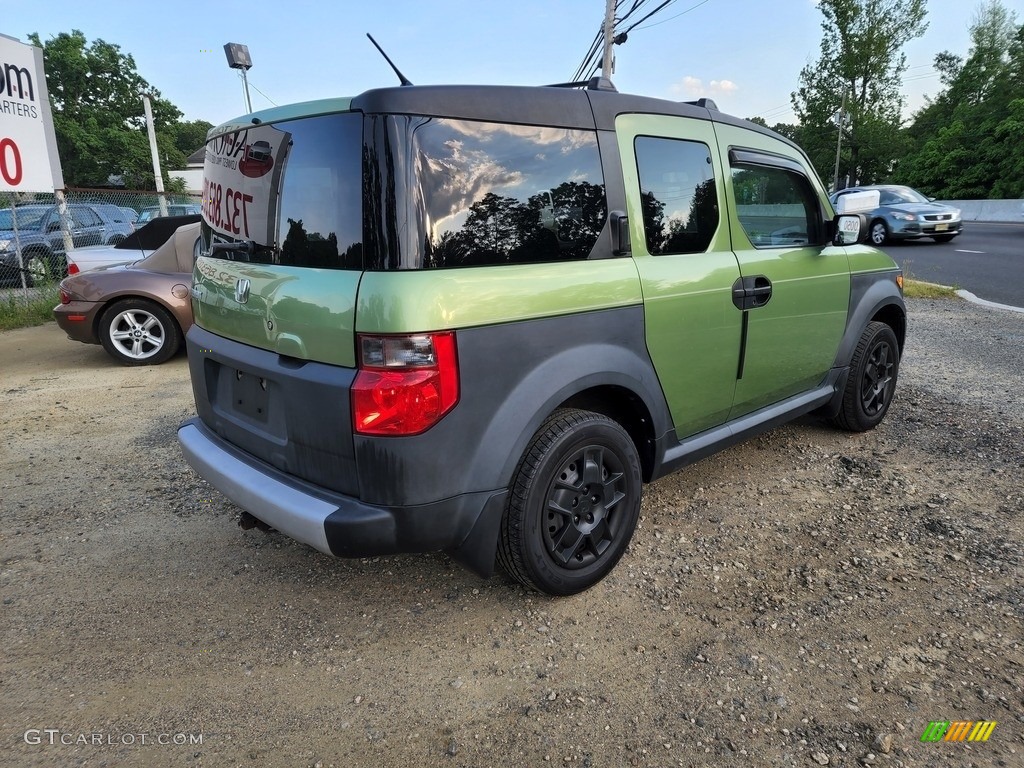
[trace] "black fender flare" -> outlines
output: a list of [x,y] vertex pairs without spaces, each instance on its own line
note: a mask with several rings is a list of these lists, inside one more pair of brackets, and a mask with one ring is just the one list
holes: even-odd
[[460,545],[448,553],[459,562],[484,577],[493,574],[501,519],[507,502],[508,489],[522,457],[539,428],[558,407],[574,396],[597,387],[613,386],[628,391],[642,402],[651,417],[653,437],[658,450],[663,450],[663,442],[656,439],[671,430],[671,416],[652,362],[644,353],[610,343],[592,343],[568,349],[544,360],[521,379],[513,391],[494,412],[480,438],[480,450],[475,452],[467,472],[493,472],[496,465],[500,467],[496,478],[501,489],[482,510],[473,527]]

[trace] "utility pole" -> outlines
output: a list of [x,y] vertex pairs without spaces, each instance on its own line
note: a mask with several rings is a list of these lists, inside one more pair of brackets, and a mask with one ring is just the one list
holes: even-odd
[[841,143],[844,121],[845,123],[845,107],[847,90],[844,85],[842,96],[841,106],[838,117],[837,124],[837,147],[834,176],[833,192],[839,191],[839,170]]
[[149,93],[145,91],[140,91],[143,102],[155,178],[155,183],[159,201],[160,214],[163,218],[168,215],[166,198],[165,197],[154,125]]
[[602,71],[601,75],[605,80],[610,80],[613,70],[613,55],[612,51],[614,30],[614,16],[616,4],[616,0],[606,0],[606,10],[604,24],[602,66]]

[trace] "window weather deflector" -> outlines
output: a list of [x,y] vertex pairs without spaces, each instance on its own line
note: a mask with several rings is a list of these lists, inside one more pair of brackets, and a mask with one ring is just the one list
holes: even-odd
[[762,151],[730,147],[729,152],[729,160],[732,165],[741,164],[748,164],[774,167],[806,175],[804,168],[797,162],[791,158]]
[[249,255],[253,254],[259,247],[254,241],[248,240],[233,242],[212,242],[209,249],[204,255],[211,256],[215,253],[220,251],[243,252]]

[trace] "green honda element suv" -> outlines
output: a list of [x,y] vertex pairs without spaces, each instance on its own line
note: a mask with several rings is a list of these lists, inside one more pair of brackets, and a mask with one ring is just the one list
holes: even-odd
[[352,99],[318,101],[259,112],[213,129],[207,137],[201,255],[195,266],[188,356],[198,415],[178,430],[185,457],[201,476],[258,521],[330,555],[349,557],[441,550],[484,577],[500,564],[523,584],[556,596],[580,592],[603,578],[623,555],[637,524],[643,484],[765,429],[813,411],[848,430],[869,430],[882,420],[893,397],[906,327],[901,274],[888,255],[860,243],[868,233],[863,215],[835,216],[809,160],[797,146],[765,128],[722,114],[709,102],[679,103],[621,94],[607,88],[433,86],[374,89]]

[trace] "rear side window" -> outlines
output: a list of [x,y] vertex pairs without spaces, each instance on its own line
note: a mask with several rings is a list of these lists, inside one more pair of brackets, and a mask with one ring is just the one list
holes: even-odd
[[367,173],[372,244],[368,249],[368,269],[407,269],[497,265],[587,259],[596,243],[606,218],[605,192],[596,135],[594,131],[400,115],[376,116],[370,129],[373,158]]
[[648,254],[680,254],[705,252],[710,244],[719,223],[717,193],[710,151],[706,144],[691,141],[641,136],[634,143],[639,178],[644,231]]
[[251,251],[215,249],[213,256],[234,260],[292,266],[343,269],[362,269],[362,114],[343,113],[251,127],[208,141],[204,173],[204,186],[202,239],[204,251],[209,252],[211,243],[251,243]]
[[806,178],[801,174],[783,168],[733,162],[732,181],[739,221],[751,244],[756,248],[801,246],[820,243],[821,237],[817,199]]

